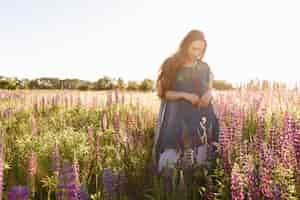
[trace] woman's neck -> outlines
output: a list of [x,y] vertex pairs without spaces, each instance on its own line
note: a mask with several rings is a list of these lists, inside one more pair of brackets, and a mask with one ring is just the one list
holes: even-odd
[[188,60],[184,62],[183,66],[186,67],[192,67],[193,66],[193,62],[190,60]]
[[[187,60],[186,63],[185,61],[183,66],[186,67],[193,67],[193,63],[194,64],[192,60]],[[202,60],[199,62],[202,63]]]

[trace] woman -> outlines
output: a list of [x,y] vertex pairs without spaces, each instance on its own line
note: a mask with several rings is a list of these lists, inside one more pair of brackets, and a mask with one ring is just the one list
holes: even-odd
[[219,126],[218,121],[213,109],[212,102],[212,82],[213,76],[210,68],[208,64],[202,60],[206,50],[207,44],[203,32],[199,30],[191,30],[183,39],[177,51],[171,56],[167,58],[160,67],[159,73],[156,82],[157,95],[160,97],[161,102],[153,149],[154,162],[157,164],[159,173],[163,167],[174,167],[182,153],[192,149],[194,150],[197,164],[205,164],[207,160],[207,151],[208,144],[217,146],[219,131]]

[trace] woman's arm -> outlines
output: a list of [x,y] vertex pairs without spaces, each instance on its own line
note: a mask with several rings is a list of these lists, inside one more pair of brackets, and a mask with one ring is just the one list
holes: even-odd
[[199,100],[200,102],[200,98],[197,94],[185,92],[176,91],[168,90],[165,94],[165,99],[173,101],[182,100],[184,100],[190,103],[194,106],[197,107]]
[[189,94],[185,92],[178,91],[172,90],[168,90],[164,92],[166,93],[162,94],[163,92],[162,87],[160,81],[159,80],[158,85],[157,89],[158,87],[157,95],[162,97],[167,100],[173,101],[180,100],[186,100],[190,99],[190,94]]
[[198,107],[207,107],[210,102],[211,101],[213,97],[212,94],[212,90],[209,90],[205,92],[206,93],[202,95],[198,103]]
[[173,91],[174,90],[169,90],[165,92],[165,99],[173,101],[180,100],[184,100],[185,98],[185,92]]
[[201,97],[199,102],[198,107],[204,107],[208,106],[209,102],[212,100],[213,96],[212,94],[213,90],[213,75],[214,74],[210,73],[208,83],[208,89]]

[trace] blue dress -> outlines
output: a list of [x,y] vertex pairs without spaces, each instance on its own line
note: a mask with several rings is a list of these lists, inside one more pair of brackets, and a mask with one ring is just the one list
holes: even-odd
[[[155,147],[156,159],[158,159],[158,155],[166,149],[176,149],[182,145],[182,134],[184,129],[192,141],[197,137],[203,133],[203,130],[200,126],[200,121],[203,116],[207,119],[205,126],[208,134],[212,141],[218,142],[219,132],[219,123],[211,102],[209,103],[208,107],[200,108],[193,107],[191,103],[185,100],[169,101],[162,98],[161,102],[156,130]],[[207,63],[203,62],[196,68],[188,67],[182,67],[177,71],[175,84],[172,90],[193,93],[197,94],[201,97],[208,89],[209,80],[212,79],[212,73]]]

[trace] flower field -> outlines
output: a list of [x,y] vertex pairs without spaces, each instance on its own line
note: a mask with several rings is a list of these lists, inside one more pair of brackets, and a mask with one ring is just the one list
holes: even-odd
[[103,92],[91,91],[82,92],[70,90],[0,90],[0,199],[80,200],[84,199],[103,200],[164,200],[183,199],[196,200],[200,199],[271,200],[280,199],[295,200],[300,199],[300,90],[274,87],[270,87],[256,91],[244,88],[231,91],[215,91],[214,96],[214,105],[220,124],[220,150],[216,159],[210,159],[209,168],[192,165],[188,168],[177,168],[164,176],[159,175],[152,160],[152,149],[160,102],[155,93],[108,91]]

